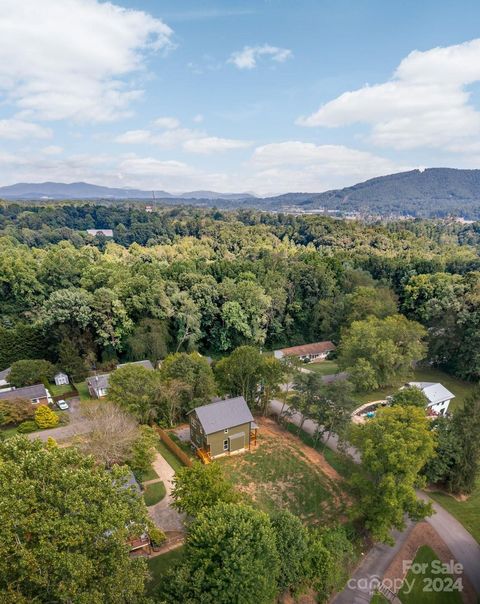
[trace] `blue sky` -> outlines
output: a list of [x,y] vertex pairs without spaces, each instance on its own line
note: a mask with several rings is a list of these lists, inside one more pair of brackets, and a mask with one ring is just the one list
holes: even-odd
[[479,2],[339,0],[194,1],[124,0],[108,3],[93,0],[0,0],[0,185],[21,181],[87,181],[101,184],[178,192],[205,189],[229,192],[248,191],[263,195],[293,191],[319,191],[352,184],[370,177],[416,167],[444,166],[480,168],[480,33],[480,6]]

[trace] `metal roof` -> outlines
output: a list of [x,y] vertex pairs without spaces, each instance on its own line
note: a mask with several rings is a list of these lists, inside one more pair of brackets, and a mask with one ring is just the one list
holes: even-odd
[[408,385],[412,387],[417,387],[422,391],[429,401],[428,407],[429,406],[441,403],[452,399],[456,396],[452,393],[440,383],[424,382],[409,382]]
[[205,405],[194,409],[206,435],[230,428],[254,421],[254,419],[243,396],[228,399]]
[[150,360],[146,359],[147,360],[143,360],[130,362],[119,364],[118,363],[117,368],[119,368],[131,365],[140,365],[146,368],[146,369],[153,370],[154,368]]
[[29,400],[43,398],[47,398],[47,390],[43,384],[36,384],[31,386],[23,387],[19,388],[8,391],[0,392],[0,399],[12,400],[19,399],[24,399]]

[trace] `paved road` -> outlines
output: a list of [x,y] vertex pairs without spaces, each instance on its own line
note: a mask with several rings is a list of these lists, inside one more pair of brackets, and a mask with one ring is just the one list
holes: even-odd
[[171,507],[173,499],[171,493],[173,485],[174,470],[158,452],[152,466],[164,483],[166,490],[166,495],[160,502],[148,508],[149,513],[155,525],[165,532],[176,531],[184,531],[184,523],[185,515],[181,514]]
[[31,440],[38,439],[45,441],[50,437],[60,442],[70,439],[74,436],[86,433],[90,431],[92,427],[92,422],[84,418],[81,411],[80,401],[79,398],[73,398],[68,401],[70,408],[68,412],[70,417],[70,423],[65,426],[37,432],[27,435]]
[[[465,572],[478,593],[480,593],[480,547],[473,537],[456,519],[437,503],[433,502],[434,514],[426,519],[446,543],[456,560],[462,564]],[[372,556],[367,555],[355,574],[360,573],[360,576],[382,576],[385,570],[393,559],[397,551],[396,546],[392,548],[382,545],[377,545],[371,550]],[[358,589],[353,591],[347,588],[332,601],[336,604],[348,604],[358,602],[368,602],[364,599],[352,599],[354,592],[356,598],[363,598],[366,594]],[[307,419],[303,426],[303,430],[312,436],[315,432],[317,423]],[[338,439],[336,435],[332,435],[328,441],[324,437],[323,442],[333,450],[338,452]],[[394,537],[402,544],[407,537],[411,528],[410,523],[402,533],[394,532]],[[282,402],[278,400],[271,400],[270,408],[273,413],[278,415],[283,406]],[[360,463],[360,453],[352,447],[348,447],[346,452],[351,456],[356,463]],[[290,421],[296,425],[300,425],[302,418],[300,413],[293,413],[290,417]],[[432,501],[424,492],[417,491],[418,496],[425,500]],[[346,591],[345,600],[342,596]],[[287,404],[284,409],[289,409]]]

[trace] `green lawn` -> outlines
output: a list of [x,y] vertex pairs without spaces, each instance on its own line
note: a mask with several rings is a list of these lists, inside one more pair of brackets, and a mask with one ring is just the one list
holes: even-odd
[[325,360],[320,362],[316,363],[305,364],[305,368],[316,373],[319,373],[321,376],[334,374],[339,372],[338,364],[334,361],[329,360]]
[[358,394],[354,396],[361,404],[377,400],[384,399],[389,395],[394,394],[402,384],[411,381],[440,382],[453,393],[455,397],[450,404],[449,411],[454,411],[457,407],[462,407],[465,400],[472,392],[475,387],[475,383],[466,382],[437,369],[431,368],[420,368],[415,370],[400,384],[397,387],[393,386],[367,393]]
[[180,468],[184,467],[182,463],[166,446],[159,438],[159,440],[156,445],[158,452],[162,455],[169,465],[173,468],[176,473]]
[[459,501],[447,494],[439,492],[428,493],[429,496],[436,501],[456,518],[472,535],[480,544],[480,478],[478,478],[473,492],[466,501]]
[[370,604],[388,604],[388,601],[383,595],[379,594],[375,594],[370,601]]
[[[424,563],[429,564],[425,572],[416,574],[409,570],[403,585],[398,594],[399,598],[403,604],[461,604],[463,600],[459,591],[443,591],[448,588],[452,588],[451,580],[455,581],[456,577],[452,577],[434,572],[431,565],[433,561],[438,561],[438,558],[433,550],[429,547],[424,545],[420,547],[414,560],[415,563]],[[430,581],[434,581],[433,586]],[[438,586],[434,584],[438,582]]]
[[324,474],[313,462],[306,458],[305,454],[289,440],[283,437],[267,435],[260,431],[258,447],[251,451],[242,455],[222,458],[214,462],[221,464],[227,479],[234,483],[239,490],[259,508],[270,513],[286,508],[309,524],[323,523],[336,520],[345,513],[346,500],[341,486]]
[[75,383],[75,387],[79,393],[80,400],[83,401],[89,401],[93,400],[89,393],[87,385],[85,381],[79,383]]
[[143,471],[139,471],[135,472],[135,475],[138,481],[139,482],[143,482],[156,479],[159,478],[157,473],[156,472],[153,467],[149,467],[147,470]]
[[147,506],[151,506],[156,504],[164,498],[166,494],[166,489],[164,484],[160,479],[158,482],[147,485],[143,493],[144,501]]
[[312,436],[311,436],[302,430],[299,434],[298,432],[298,426],[287,422],[286,428],[288,431],[297,436],[306,444],[322,453],[327,461],[341,476],[347,480],[351,478],[353,472],[357,466],[348,456],[335,452],[319,441],[315,442]]
[[163,577],[169,568],[173,568],[182,561],[184,554],[184,547],[181,546],[162,555],[151,558],[147,561],[150,573],[151,573],[151,579],[147,586],[147,591],[149,595],[153,595],[158,587]]
[[71,384],[61,385],[49,384],[48,389],[51,394],[53,397],[62,395],[63,394],[72,391],[73,387]]

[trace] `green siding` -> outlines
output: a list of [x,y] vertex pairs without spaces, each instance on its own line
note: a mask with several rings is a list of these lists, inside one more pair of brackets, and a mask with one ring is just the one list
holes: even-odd
[[[226,453],[230,451],[235,451],[249,446],[250,438],[250,422],[229,428],[227,434],[223,430],[218,432],[207,435],[207,441],[210,446],[210,453],[212,457]],[[245,432],[245,438],[244,445],[242,439],[234,439],[232,443],[230,441],[229,436],[240,433],[241,432]],[[224,451],[224,441],[228,441],[228,450]]]

